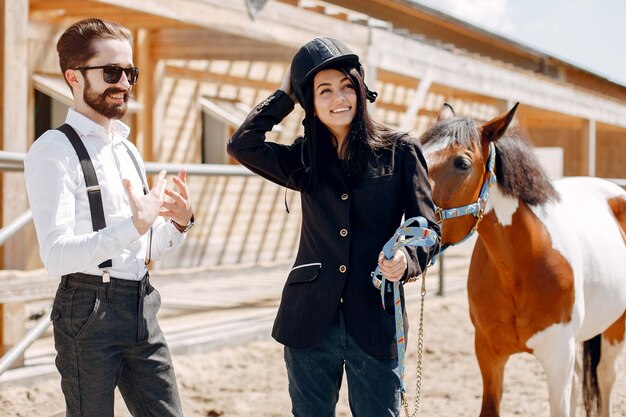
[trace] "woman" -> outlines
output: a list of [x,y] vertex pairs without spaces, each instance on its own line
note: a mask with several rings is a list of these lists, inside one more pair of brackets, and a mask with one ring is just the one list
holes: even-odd
[[[279,90],[255,108],[233,136],[228,146],[228,153],[254,172],[278,184],[301,192],[303,218],[298,255],[286,282],[272,334],[277,341],[284,345],[293,415],[298,416],[326,417],[334,415],[344,368],[347,376],[350,406],[354,416],[364,417],[399,416],[401,383],[396,350],[394,317],[380,307],[380,293],[372,286],[371,273],[378,266],[389,281],[397,281],[420,275],[432,253],[422,249],[404,248],[387,261],[380,251],[405,217],[424,216],[437,232],[426,165],[417,140],[409,135],[394,132],[372,121],[367,113],[366,100],[374,101],[376,94],[368,90],[363,81],[363,70],[358,57],[340,41],[328,38],[317,38],[303,46],[295,56]],[[305,134],[289,146],[265,141],[266,134],[294,109],[294,96],[305,110]]]

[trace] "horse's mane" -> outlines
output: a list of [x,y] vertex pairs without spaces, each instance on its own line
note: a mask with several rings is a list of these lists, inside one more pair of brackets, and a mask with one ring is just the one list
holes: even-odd
[[[530,142],[516,131],[505,133],[505,136],[496,141],[496,168],[497,184],[500,190],[506,195],[519,198],[526,203],[533,206],[543,204],[551,200],[559,200],[558,195],[538,161],[533,151]],[[436,124],[420,138],[423,145],[433,141],[446,140],[450,142],[446,145],[457,145],[469,148],[473,142],[478,142],[480,138],[476,123],[469,118],[453,117]]]
[[517,197],[531,206],[544,204],[551,200],[558,201],[559,197],[535,155],[528,139],[522,136],[517,131],[513,131],[496,141],[496,169],[497,183],[500,190],[506,195]]
[[455,117],[440,122],[436,124],[423,134],[420,139],[423,146],[431,141],[438,142],[445,140],[449,141],[448,145],[458,145],[463,147],[470,148],[472,143],[480,140],[476,126],[473,120],[467,118]]

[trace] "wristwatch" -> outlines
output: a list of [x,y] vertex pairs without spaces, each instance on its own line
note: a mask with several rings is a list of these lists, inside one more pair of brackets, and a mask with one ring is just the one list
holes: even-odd
[[195,218],[193,213],[188,224],[185,226],[180,225],[174,221],[172,219],[172,222],[176,229],[181,233],[185,233],[189,231],[194,225],[195,223]]

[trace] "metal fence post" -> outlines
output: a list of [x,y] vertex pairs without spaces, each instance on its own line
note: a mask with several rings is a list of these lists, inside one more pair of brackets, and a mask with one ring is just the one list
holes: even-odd
[[8,370],[12,363],[20,357],[32,343],[36,341],[46,330],[51,325],[50,316],[50,310],[46,310],[48,311],[39,319],[34,327],[26,334],[22,340],[8,351],[0,359],[0,376],[7,370]]
[[439,296],[444,296],[445,294],[444,281],[444,262],[445,256],[446,255],[442,254],[438,257],[439,267],[439,286],[437,294]]

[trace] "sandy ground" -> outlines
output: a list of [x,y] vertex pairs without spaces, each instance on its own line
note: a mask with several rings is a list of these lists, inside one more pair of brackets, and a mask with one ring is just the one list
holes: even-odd
[[[281,346],[270,340],[237,347],[227,348],[209,353],[174,357],[177,374],[186,416],[240,416],[275,417],[291,415]],[[480,410],[481,396],[481,379],[473,351],[473,329],[469,321],[466,293],[460,292],[443,298],[431,297],[425,301],[425,348],[420,416],[477,416]],[[547,387],[545,377],[538,362],[530,355],[522,354],[511,357],[506,367],[504,396],[501,408],[502,416],[548,416]],[[51,379],[28,388],[18,387],[4,388],[0,393],[0,415],[4,417],[15,416],[42,417],[63,415],[63,400],[57,380]],[[416,334],[418,319],[418,304],[409,305],[412,327],[407,364],[407,385],[411,403],[415,394]],[[613,394],[613,416],[626,416],[626,352],[621,353],[618,363],[618,377]],[[337,406],[337,416],[350,416],[345,388]],[[118,395],[116,416],[129,416]]]

